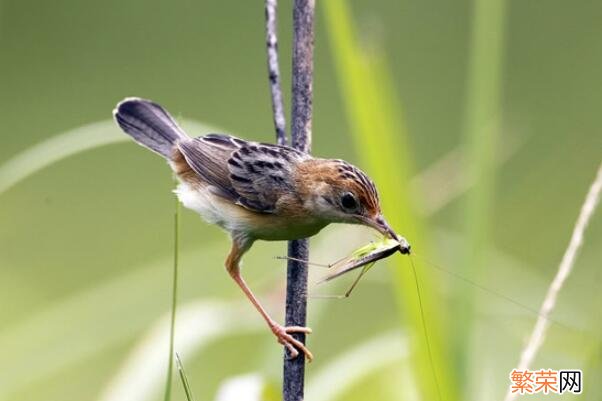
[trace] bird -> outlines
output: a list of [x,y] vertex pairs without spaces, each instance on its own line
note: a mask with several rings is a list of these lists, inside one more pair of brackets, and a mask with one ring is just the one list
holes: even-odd
[[400,241],[400,253],[410,253],[410,246],[402,237],[398,237],[383,217],[377,190],[372,180],[358,168],[340,159],[317,158],[291,147],[244,140],[230,135],[213,133],[197,137],[189,137],[165,108],[152,101],[139,98],[127,98],[117,104],[112,114],[120,128],[136,142],[163,157],[174,172],[179,182],[174,192],[185,207],[198,213],[208,223],[217,225],[229,233],[232,242],[231,249],[225,261],[226,270],[264,319],[279,343],[288,348],[291,359],[298,356],[300,350],[310,362],[314,357],[304,344],[293,337],[293,333],[311,333],[311,328],[299,326],[284,327],[271,318],[242,277],[240,265],[241,259],[256,240],[276,241],[301,239],[313,236],[330,223],[347,223],[368,226],[386,236]]

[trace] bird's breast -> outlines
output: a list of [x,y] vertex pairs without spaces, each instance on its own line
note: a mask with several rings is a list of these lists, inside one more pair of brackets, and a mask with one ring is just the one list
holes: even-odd
[[299,219],[274,215],[266,215],[252,216],[253,223],[249,225],[249,233],[253,238],[272,241],[283,240],[292,240],[310,237],[316,234],[328,224],[324,221],[313,219]]

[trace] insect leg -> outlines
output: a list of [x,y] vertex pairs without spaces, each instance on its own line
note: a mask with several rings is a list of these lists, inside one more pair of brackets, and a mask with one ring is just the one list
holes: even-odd
[[309,265],[320,267],[328,268],[332,268],[332,267],[337,265],[344,261],[348,257],[344,257],[332,263],[327,264],[323,264],[309,261],[296,258],[287,256],[277,256],[274,258],[281,260],[290,260],[299,262],[306,263]]

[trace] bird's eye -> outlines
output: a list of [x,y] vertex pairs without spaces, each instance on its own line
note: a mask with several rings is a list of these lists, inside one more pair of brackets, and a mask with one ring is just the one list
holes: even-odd
[[353,194],[348,192],[348,193],[343,194],[341,198],[341,204],[343,208],[347,211],[355,211],[358,207],[358,203],[356,199]]

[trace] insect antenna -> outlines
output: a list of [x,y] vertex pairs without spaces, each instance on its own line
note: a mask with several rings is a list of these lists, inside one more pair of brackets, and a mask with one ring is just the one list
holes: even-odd
[[407,255],[410,257],[410,262],[415,281],[416,290],[419,304],[421,320],[423,328],[425,339],[426,346],[433,377],[438,397],[438,400],[441,400],[441,396],[439,384],[436,372],[432,354],[430,341],[427,328],[421,294],[420,289],[419,281],[416,269],[411,255]]
[[550,318],[542,314],[536,309],[522,303],[504,294],[478,283],[455,272],[451,270],[434,263],[418,254],[412,254],[422,260],[425,264],[430,266],[472,286],[484,292],[491,294],[535,315],[544,318],[551,323],[555,324],[566,329],[570,329],[568,326],[556,320]]

